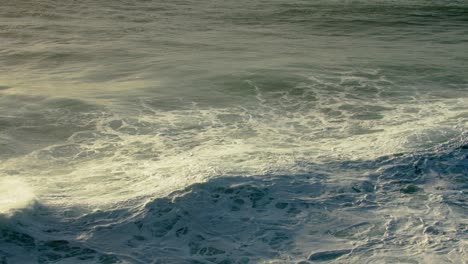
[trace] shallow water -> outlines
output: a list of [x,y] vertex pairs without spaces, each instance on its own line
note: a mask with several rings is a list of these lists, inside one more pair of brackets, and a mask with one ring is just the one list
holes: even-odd
[[464,1],[224,1],[22,1],[5,0],[0,9],[0,253],[0,263],[398,263],[464,263],[467,259],[468,219],[466,194],[468,181],[468,48],[468,3]]

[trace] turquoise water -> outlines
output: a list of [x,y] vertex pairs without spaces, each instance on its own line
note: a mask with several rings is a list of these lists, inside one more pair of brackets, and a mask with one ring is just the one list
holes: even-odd
[[465,263],[467,259],[468,219],[466,199],[468,167],[467,127],[468,113],[468,1],[276,1],[50,1],[4,0],[0,8],[0,263],[407,263]]

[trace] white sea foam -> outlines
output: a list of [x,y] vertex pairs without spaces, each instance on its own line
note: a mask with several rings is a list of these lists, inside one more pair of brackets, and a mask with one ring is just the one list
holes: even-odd
[[[398,153],[408,153],[436,145],[457,136],[466,129],[466,118],[461,118],[466,112],[467,100],[461,99],[419,103],[409,106],[405,104],[383,103],[379,106],[389,110],[380,111],[378,119],[358,120],[343,112],[337,119],[319,108],[280,114],[281,107],[273,108],[261,105],[255,109],[244,108],[202,109],[195,105],[190,110],[159,111],[142,102],[145,112],[132,117],[127,117],[116,114],[100,114],[87,121],[95,123],[95,130],[76,132],[64,142],[37,150],[26,156],[8,160],[1,165],[4,172],[13,171],[18,174],[17,168],[22,168],[19,176],[31,186],[44,203],[65,204],[72,206],[76,203],[93,207],[117,203],[135,198],[161,196],[188,185],[219,176],[303,173],[310,170],[308,163],[324,163],[332,161],[372,160],[382,156]],[[342,104],[326,106],[338,111],[342,105],[350,105],[345,99]]]
[[31,188],[23,181],[19,178],[11,177],[2,177],[0,180],[0,215],[11,215],[16,211],[28,207],[32,203],[35,197],[33,192]]

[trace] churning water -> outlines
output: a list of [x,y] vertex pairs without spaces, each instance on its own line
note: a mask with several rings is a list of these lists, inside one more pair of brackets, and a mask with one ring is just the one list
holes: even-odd
[[366,0],[346,1],[324,0],[248,0],[227,1],[205,0],[95,0],[2,0],[0,4],[0,263],[197,263],[201,264],[314,263],[465,263],[468,259],[468,1],[433,0]]

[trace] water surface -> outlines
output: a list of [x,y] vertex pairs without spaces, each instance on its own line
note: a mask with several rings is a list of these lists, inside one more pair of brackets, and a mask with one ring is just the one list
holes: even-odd
[[3,0],[0,15],[0,263],[301,263],[465,263],[467,253],[468,113],[468,3],[464,1],[381,1],[298,1],[205,1],[53,1]]

